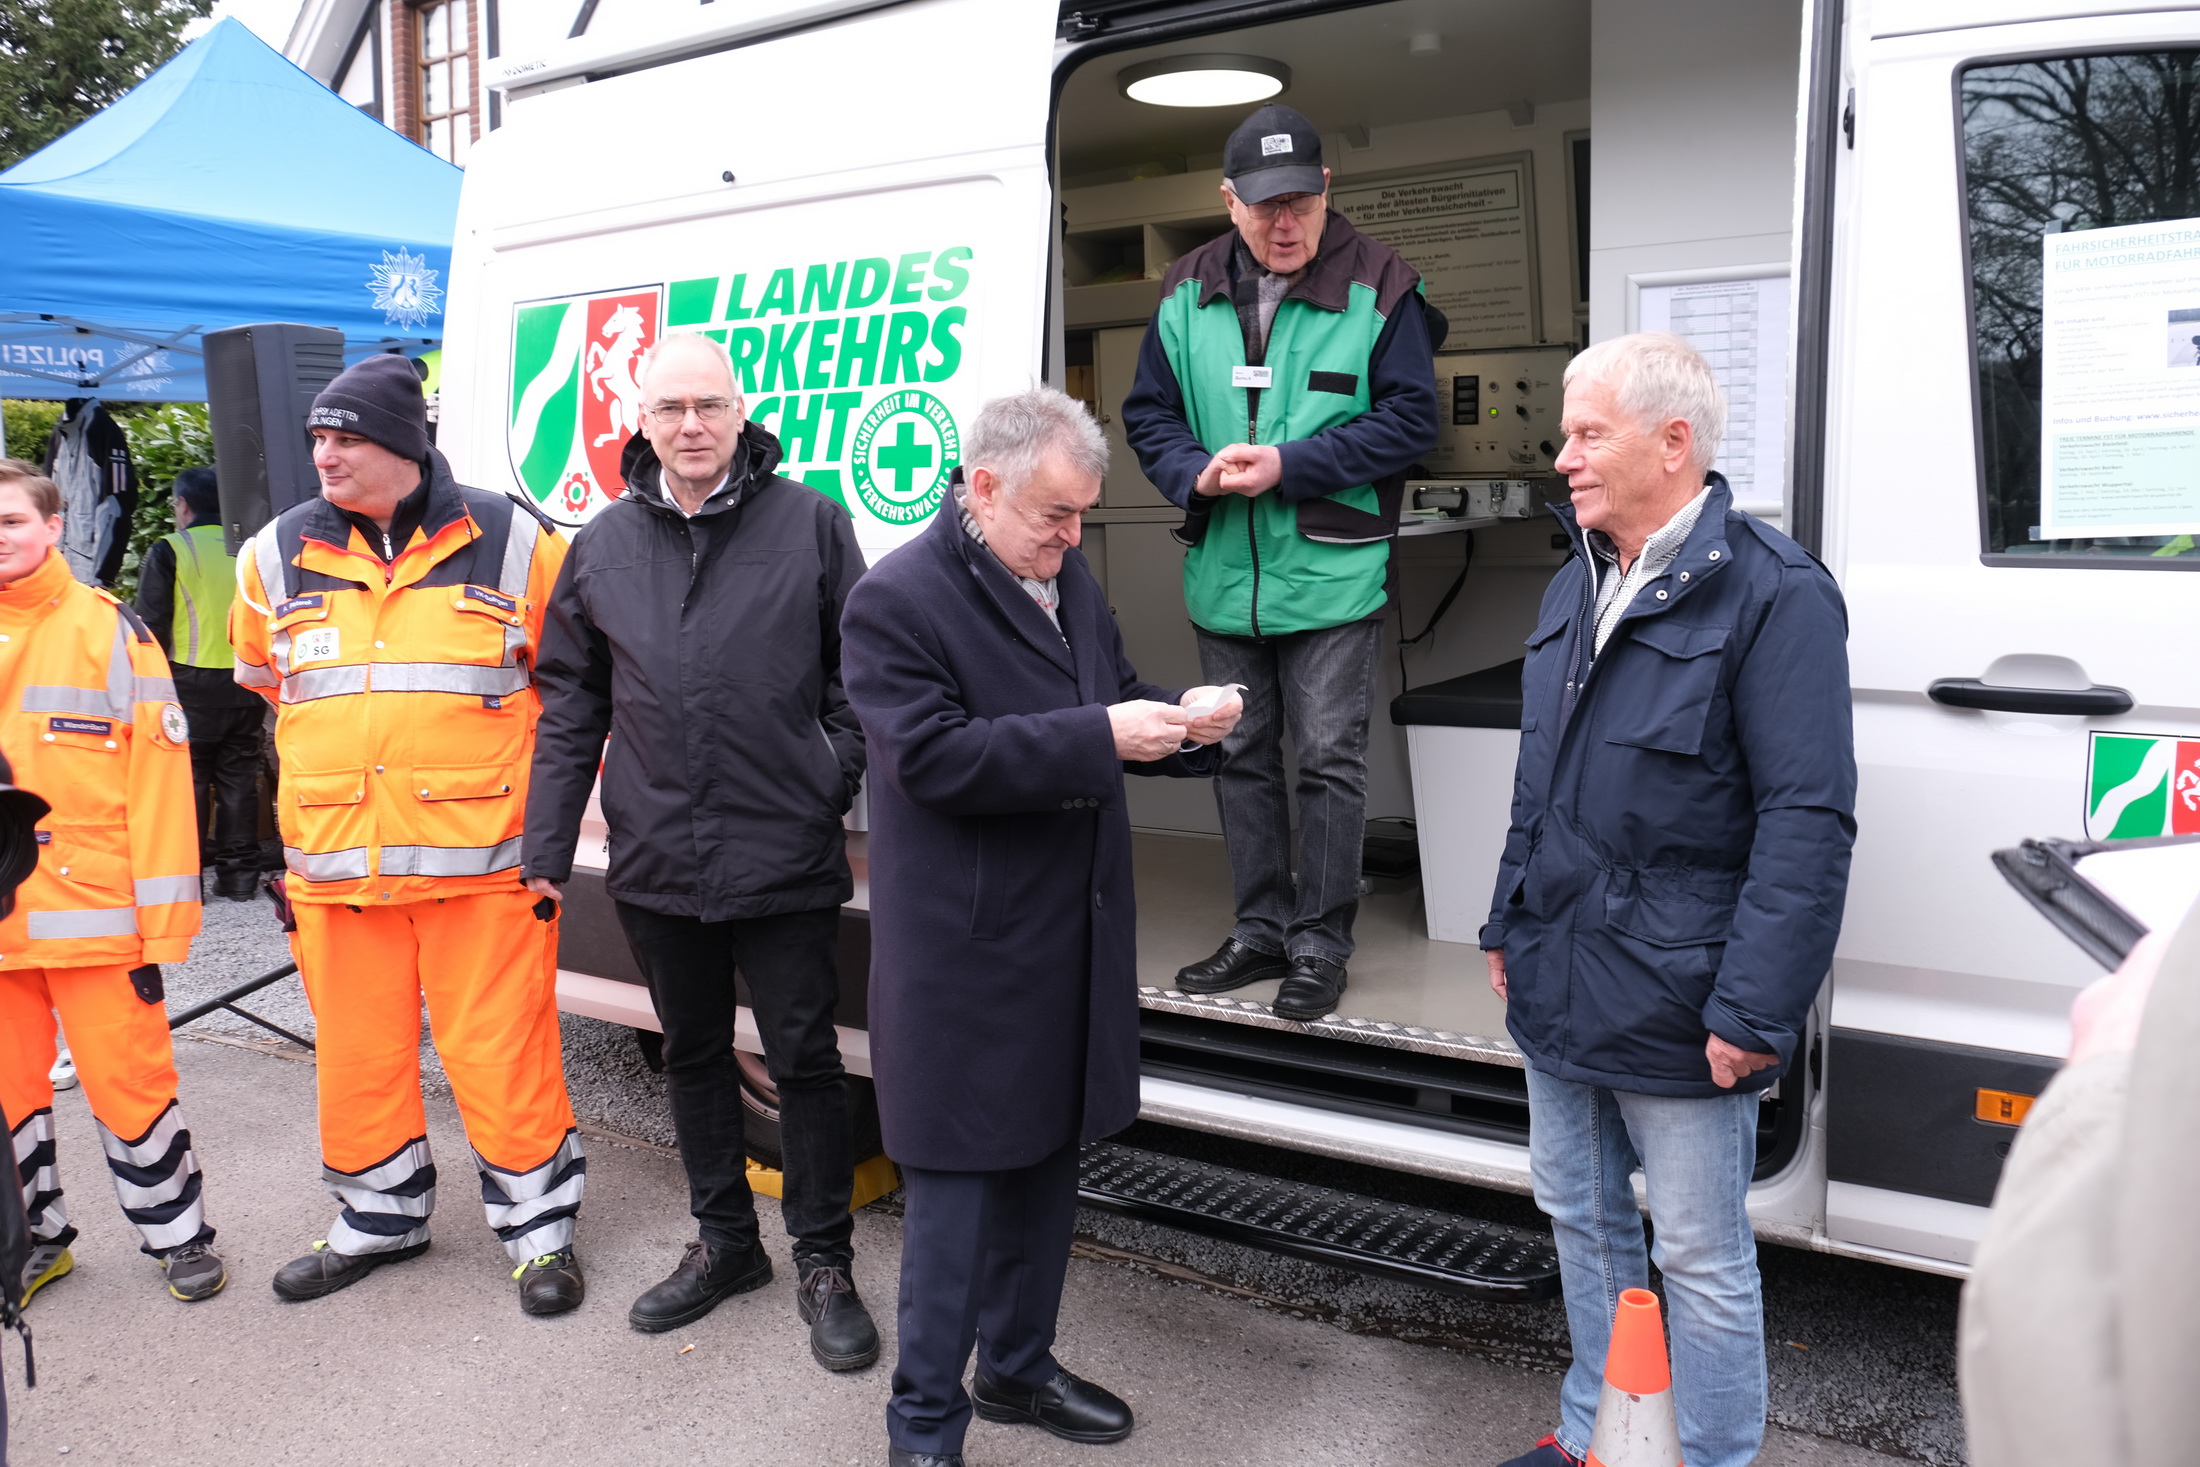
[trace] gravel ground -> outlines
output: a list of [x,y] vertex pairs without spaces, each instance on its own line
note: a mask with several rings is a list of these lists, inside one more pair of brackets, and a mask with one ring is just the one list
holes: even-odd
[[[1951,1279],[1778,1247],[1761,1249],[1775,1424],[1929,1464],[1959,1464],[1965,1461],[1953,1356],[1959,1285]],[[1396,1338],[1553,1375],[1570,1359],[1560,1305],[1496,1305],[1460,1299],[1088,1210],[1081,1215],[1083,1256],[1199,1286],[1359,1334]],[[1526,1198],[1439,1183],[1142,1124],[1123,1139],[1135,1144],[1540,1229],[1548,1226]],[[664,1147],[674,1143],[662,1080],[648,1071],[628,1031],[616,1026],[567,1014],[562,1025],[568,1081],[575,1109],[585,1125]],[[210,900],[191,963],[167,972],[170,1009],[178,1010],[290,960],[269,906]],[[312,1018],[295,976],[246,999],[246,1006],[310,1038]],[[217,1010],[194,1029],[258,1042],[273,1038],[240,1018]],[[431,1094],[449,1093],[440,1066],[424,1041],[422,1081]]]

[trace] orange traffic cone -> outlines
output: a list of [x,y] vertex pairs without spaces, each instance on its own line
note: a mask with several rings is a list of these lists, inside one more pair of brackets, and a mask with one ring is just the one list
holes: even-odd
[[1656,1296],[1646,1290],[1630,1288],[1621,1293],[1610,1338],[1602,1394],[1587,1458],[1587,1467],[1683,1467],[1659,1306]]

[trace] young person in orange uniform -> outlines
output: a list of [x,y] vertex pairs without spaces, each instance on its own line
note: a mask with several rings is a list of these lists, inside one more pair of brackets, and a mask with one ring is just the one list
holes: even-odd
[[572,1243],[586,1166],[563,1078],[555,995],[556,909],[520,886],[520,833],[539,706],[533,666],[545,607],[566,542],[517,500],[460,485],[428,439],[420,379],[405,358],[380,354],[344,372],[316,400],[309,418],[322,497],[286,510],[242,547],[230,630],[238,680],[276,703],[285,888],[297,923],[292,945],[316,1016],[323,1178],[342,1206],[326,1240],[276,1272],[274,1290],[287,1300],[315,1299],[426,1250],[437,1175],[426,1137],[417,1061],[422,997],[473,1150],[489,1220],[514,1263],[522,1310],[544,1316],[577,1307],[585,1288]]
[[29,464],[0,458],[0,745],[19,782],[53,807],[38,827],[39,865],[18,891],[16,910],[0,923],[0,1109],[13,1119],[12,1151],[35,1244],[23,1280],[26,1295],[71,1271],[73,1238],[59,1183],[52,1109],[57,1010],[66,1028],[120,1201],[175,1297],[190,1303],[218,1292],[227,1277],[204,1217],[199,1166],[181,1116],[159,964],[184,962],[200,923],[200,878],[187,727],[164,656],[144,622],[107,592],[75,582],[58,548],[63,522],[59,489]]

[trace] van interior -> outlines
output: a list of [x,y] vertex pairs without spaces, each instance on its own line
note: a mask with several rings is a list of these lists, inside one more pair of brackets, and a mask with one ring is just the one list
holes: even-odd
[[[1519,716],[1517,662],[1565,543],[1542,503],[1567,491],[1554,475],[1561,370],[1590,328],[1591,0],[1397,0],[1094,55],[1066,77],[1056,113],[1057,292],[1050,313],[1050,377],[1092,407],[1114,449],[1100,507],[1088,516],[1083,546],[1115,609],[1133,665],[1157,684],[1204,683],[1182,595],[1178,512],[1145,480],[1123,436],[1120,407],[1170,263],[1231,227],[1219,192],[1223,141],[1257,103],[1185,108],[1134,100],[1125,81],[1177,57],[1251,58],[1290,79],[1278,96],[1321,131],[1335,209],[1415,262],[1450,327],[1435,364],[1445,441],[1409,475],[1405,522],[1393,548],[1396,586],[1368,743],[1368,858],[1347,993],[1331,1021],[1301,1026],[1272,1016],[1273,981],[1207,999],[1173,991],[1178,969],[1211,953],[1232,929],[1232,882],[1212,790],[1202,781],[1127,780],[1136,848],[1146,1071],[1491,1139],[1525,1140],[1525,1085],[1477,945],[1507,824]],[[1764,1108],[1760,1176],[1785,1162],[1801,1126],[1775,1102]]]

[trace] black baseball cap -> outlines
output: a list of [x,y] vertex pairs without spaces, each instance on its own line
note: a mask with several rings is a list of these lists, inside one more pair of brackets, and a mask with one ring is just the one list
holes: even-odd
[[1310,122],[1295,109],[1277,104],[1263,105],[1232,132],[1224,151],[1224,177],[1234,193],[1244,203],[1262,203],[1287,194],[1322,194],[1325,190],[1320,137]]

